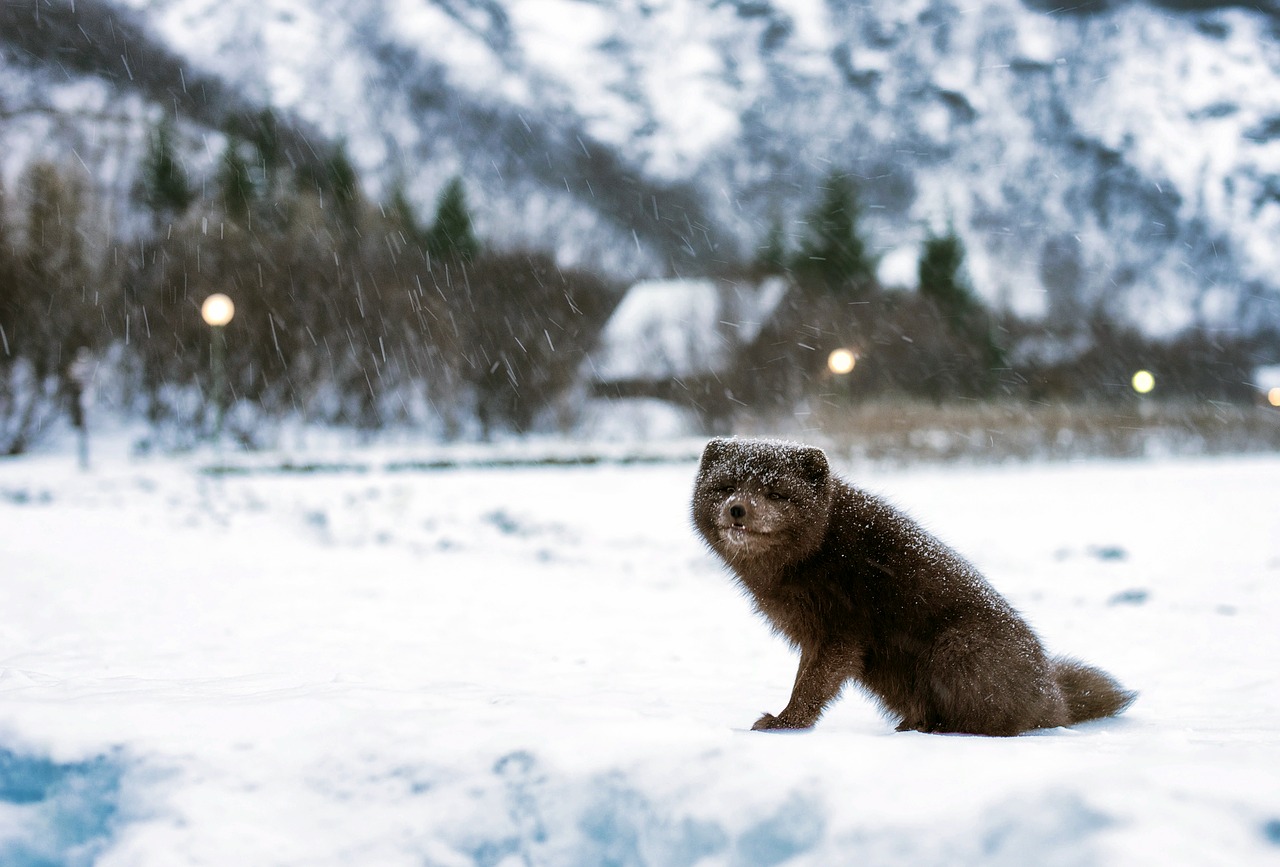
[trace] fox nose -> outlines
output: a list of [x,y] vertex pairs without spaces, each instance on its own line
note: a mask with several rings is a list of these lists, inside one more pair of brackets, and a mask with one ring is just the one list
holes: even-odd
[[729,516],[735,520],[741,520],[746,516],[747,512],[744,506],[735,504],[729,508]]

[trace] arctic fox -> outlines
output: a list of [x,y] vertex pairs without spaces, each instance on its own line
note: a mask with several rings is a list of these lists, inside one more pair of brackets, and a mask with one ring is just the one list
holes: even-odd
[[693,523],[710,548],[724,560],[771,626],[800,651],[799,668],[790,700],[781,713],[760,716],[753,730],[810,728],[848,681],[862,686],[898,721],[897,729],[1004,736],[1119,714],[1137,697],[1103,671],[1069,659],[1049,657],[1033,630],[973,566],[899,510],[833,476],[821,449],[774,441],[714,439],[704,449],[692,499]]

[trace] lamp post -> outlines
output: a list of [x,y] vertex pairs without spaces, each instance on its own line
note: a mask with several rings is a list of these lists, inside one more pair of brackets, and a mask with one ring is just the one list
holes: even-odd
[[851,403],[852,399],[852,387],[849,375],[856,365],[857,357],[853,351],[847,348],[841,347],[830,352],[827,359],[827,368],[832,376],[835,393],[839,395],[842,402]]
[[1156,386],[1156,381],[1154,376],[1149,370],[1141,369],[1132,374],[1130,384],[1134,392],[1139,396],[1138,405],[1138,411],[1144,427],[1154,414],[1154,407],[1148,397]]
[[93,379],[94,365],[90,350],[86,347],[81,347],[76,352],[68,371],[71,394],[71,414],[73,426],[77,429],[78,439],[79,463],[82,470],[89,470],[89,446],[86,407],[86,394]]
[[213,399],[215,411],[215,424],[214,435],[215,441],[220,441],[224,410],[224,394],[226,386],[226,352],[225,327],[233,318],[235,309],[232,300],[224,293],[214,293],[207,297],[201,307],[202,318],[212,331],[211,348],[211,364],[213,376]]

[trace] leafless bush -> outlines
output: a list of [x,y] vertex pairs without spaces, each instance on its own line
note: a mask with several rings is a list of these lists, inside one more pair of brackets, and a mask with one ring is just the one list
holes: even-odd
[[432,279],[445,298],[450,321],[455,324],[462,379],[475,391],[477,414],[484,436],[503,428],[522,433],[531,430],[541,417],[554,412],[558,399],[572,388],[585,355],[592,347],[617,296],[608,282],[585,272],[561,270],[547,254],[526,252],[487,255],[468,265],[455,264],[452,271],[438,266],[432,270]]
[[967,461],[979,463],[1044,459],[1125,458],[1171,455],[1199,455],[1280,450],[1280,411],[1264,406],[1198,400],[1136,401],[1129,403],[1030,403],[1023,401],[965,401],[939,404],[899,398],[870,400],[854,405],[817,402],[799,416],[753,416],[739,420],[738,432],[788,436],[823,443],[848,459],[900,463],[927,461]]
[[78,419],[80,389],[73,367],[78,354],[100,350],[117,338],[122,326],[118,282],[108,263],[106,243],[86,222],[87,206],[83,189],[52,164],[36,164],[25,174],[21,190],[25,213],[18,232],[9,221],[4,196],[0,194],[0,454],[15,454],[26,450],[66,408]]

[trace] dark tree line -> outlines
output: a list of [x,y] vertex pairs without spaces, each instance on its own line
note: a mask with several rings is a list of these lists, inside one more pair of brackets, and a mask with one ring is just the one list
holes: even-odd
[[[163,119],[152,132],[135,198],[153,216],[149,236],[125,244],[105,236],[74,170],[41,163],[28,169],[15,191],[0,190],[0,453],[21,453],[59,417],[78,421],[85,359],[109,360],[124,412],[144,416],[170,443],[192,443],[213,429],[210,328],[200,320],[200,303],[215,291],[232,296],[237,313],[226,329],[227,430],[251,446],[275,419],[362,429],[410,425],[441,437],[480,437],[563,425],[580,401],[579,372],[623,288],[593,274],[560,268],[546,253],[487,250],[473,229],[464,181],[456,177],[442,189],[432,218],[424,221],[397,185],[381,203],[366,198],[345,148],[336,145],[305,164],[289,160],[271,113],[263,113],[234,126],[214,176],[197,181],[186,175],[175,122]],[[1161,342],[1096,315],[1066,333],[987,309],[965,276],[963,243],[952,229],[925,238],[918,263],[918,292],[895,291],[879,285],[872,247],[863,237],[857,186],[835,173],[815,196],[797,243],[774,225],[755,263],[718,276],[732,283],[782,275],[789,287],[783,301],[729,371],[698,386],[709,419],[728,418],[737,408],[788,413],[805,400],[848,401],[883,395],[911,395],[941,402],[957,398],[1055,400],[1132,399],[1127,379],[1138,366],[1159,369],[1162,394],[1218,400],[1248,400],[1252,344],[1195,331]],[[855,373],[842,375],[827,370],[828,352],[842,346],[857,355]]]
[[169,415],[198,428],[184,413],[208,411],[203,402],[192,405],[188,396],[203,376],[202,358],[187,348],[200,340],[199,301],[212,291],[224,291],[237,300],[238,312],[225,334],[233,352],[228,376],[235,398],[268,413],[293,415],[307,421],[373,429],[390,424],[424,425],[447,437],[527,430],[559,412],[559,401],[617,296],[616,288],[593,275],[559,269],[550,257],[541,253],[485,251],[475,235],[463,181],[455,177],[441,192],[433,221],[424,225],[398,187],[384,204],[366,201],[350,160],[341,146],[315,167],[293,172],[273,159],[270,143],[259,136],[231,141],[224,156],[217,201],[193,209],[129,261],[129,296],[151,318],[153,329],[143,351],[144,380],[153,421]]
[[[0,218],[0,455],[23,452],[47,425],[78,398],[76,361],[86,353],[102,351],[121,335],[122,322],[118,275],[113,262],[86,227],[84,189],[47,164],[31,167],[23,178],[27,193],[20,234],[10,222]],[[0,217],[13,208],[0,188]]]
[[198,185],[184,170],[172,121],[164,120],[153,131],[135,198],[153,215],[151,235],[125,245],[101,237],[72,173],[47,164],[32,167],[19,186],[26,213],[0,199],[0,452],[20,453],[79,397],[74,359],[123,347],[118,369],[129,382],[130,410],[141,412],[170,442],[192,442],[212,429],[210,330],[200,317],[201,302],[215,291],[228,294],[237,308],[226,328],[227,430],[252,445],[264,422],[279,419],[371,429],[393,424],[412,425],[445,437],[521,432],[562,417],[565,392],[618,295],[617,287],[591,274],[563,270],[544,253],[486,251],[474,234],[463,180],[454,178],[441,193],[434,221],[422,222],[399,190],[383,204],[368,200],[342,147],[313,164],[294,168],[273,149],[270,124],[261,122],[230,138],[216,176]]
[[[815,194],[813,208],[805,215],[799,239],[792,244],[776,222],[771,228],[751,274],[785,275],[794,287],[772,319],[751,346],[743,348],[741,366],[732,374],[732,388],[746,403],[784,410],[804,398],[819,394],[854,395],[851,382],[857,382],[857,395],[908,394],[934,399],[994,397],[1009,383],[1008,365],[998,323],[965,278],[963,243],[953,230],[927,236],[920,253],[918,292],[906,293],[882,286],[877,276],[878,262],[862,229],[863,212],[857,184],[851,176],[833,171]],[[827,370],[829,352],[838,348],[850,349],[857,358],[856,377],[843,378]]]
[[[1118,323],[1099,310],[1072,323],[1051,325],[989,310],[966,278],[964,242],[952,228],[926,234],[918,260],[918,289],[912,293],[880,285],[871,244],[864,238],[858,186],[850,176],[835,172],[814,195],[813,207],[805,216],[798,242],[791,242],[777,220],[771,225],[754,266],[740,279],[755,280],[764,275],[784,275],[793,286],[780,308],[752,344],[740,348],[738,363],[716,383],[734,396],[735,402],[723,402],[723,410],[731,413],[734,404],[787,412],[806,399],[842,402],[900,394],[939,402],[950,400],[1110,401],[1135,399],[1129,382],[1133,372],[1144,367],[1159,371],[1159,397],[1244,402],[1252,400],[1251,368],[1268,357],[1263,348],[1275,339],[1190,330],[1173,338],[1156,339]],[[828,353],[837,348],[851,349],[857,358],[855,371],[845,376],[827,370]]]

